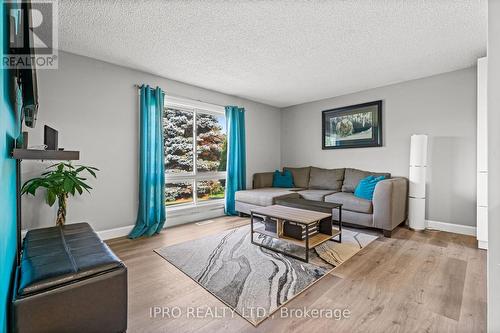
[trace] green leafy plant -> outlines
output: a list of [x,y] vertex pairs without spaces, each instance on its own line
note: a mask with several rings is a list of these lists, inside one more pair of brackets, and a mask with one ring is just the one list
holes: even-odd
[[48,205],[52,207],[57,199],[58,203],[58,210],[56,220],[56,225],[64,225],[66,218],[66,206],[69,195],[75,196],[77,194],[81,195],[85,191],[90,192],[91,188],[86,182],[87,178],[81,177],[82,173],[87,173],[96,178],[96,171],[100,170],[94,167],[78,165],[73,166],[69,163],[61,162],[47,167],[47,171],[43,173],[39,177],[28,180],[22,187],[21,194],[30,194],[34,196],[38,188],[46,188],[46,201]]

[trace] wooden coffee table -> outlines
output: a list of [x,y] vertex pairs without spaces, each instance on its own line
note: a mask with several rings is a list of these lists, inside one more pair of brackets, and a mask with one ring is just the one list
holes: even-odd
[[[297,259],[305,262],[309,262],[309,250],[339,235],[339,242],[340,240],[342,224],[340,220],[338,229],[333,227],[332,213],[318,212],[313,210],[290,207],[279,205],[274,205],[251,210],[251,242],[256,245]],[[305,256],[301,257],[260,243],[254,242],[254,233],[257,233],[278,239],[297,245],[305,248]],[[285,221],[293,222],[305,228],[305,239],[301,240],[290,237],[283,234],[283,225]],[[255,227],[254,222],[256,217],[260,217],[265,219],[267,217],[277,221],[276,232],[266,230],[264,225]],[[311,236],[309,234],[309,227],[318,224],[318,233]]]

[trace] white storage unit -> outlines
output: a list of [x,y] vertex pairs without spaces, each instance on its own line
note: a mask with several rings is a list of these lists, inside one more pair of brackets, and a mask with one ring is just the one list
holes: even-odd
[[427,156],[427,135],[417,134],[411,136],[409,175],[409,213],[408,217],[409,223],[409,227],[414,230],[424,230],[426,227],[425,211],[426,189],[426,178]]
[[478,59],[477,68],[477,219],[477,232],[478,248],[487,249],[488,239],[488,153],[487,108],[487,57]]

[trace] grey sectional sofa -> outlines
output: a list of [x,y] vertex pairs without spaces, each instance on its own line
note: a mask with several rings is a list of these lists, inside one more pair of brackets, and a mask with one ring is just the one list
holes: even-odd
[[[407,219],[408,179],[400,177],[391,178],[390,173],[378,173],[349,168],[333,169],[323,169],[315,167],[291,168],[284,167],[285,170],[290,170],[294,179],[294,188],[272,188],[273,172],[257,173],[253,175],[253,189],[236,192],[236,210],[242,214],[249,214],[252,209],[259,207],[273,205],[277,199],[290,198],[301,198],[312,200],[339,203],[343,204],[342,211],[342,218],[343,222],[361,226],[375,228],[383,230],[385,236],[390,237],[393,229]],[[377,183],[372,201],[355,197],[353,193],[359,181],[370,175],[385,175],[386,179]],[[334,218],[337,218],[338,212],[333,210]]]

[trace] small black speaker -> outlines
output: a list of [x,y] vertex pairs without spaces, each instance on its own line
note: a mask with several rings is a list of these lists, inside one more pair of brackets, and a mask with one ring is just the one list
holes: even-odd
[[46,125],[44,127],[44,143],[47,147],[47,150],[57,150],[58,148],[58,131]]
[[28,147],[28,132],[22,132],[23,139],[22,146],[23,149],[27,149]]

